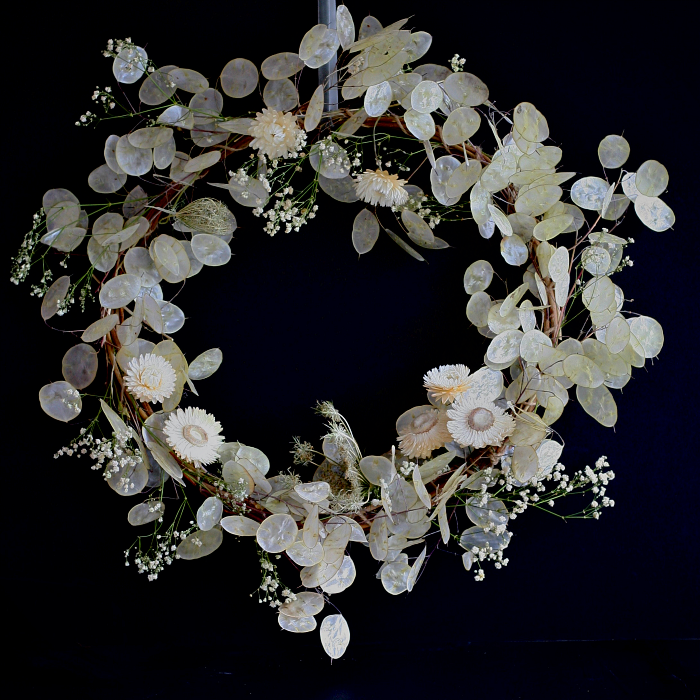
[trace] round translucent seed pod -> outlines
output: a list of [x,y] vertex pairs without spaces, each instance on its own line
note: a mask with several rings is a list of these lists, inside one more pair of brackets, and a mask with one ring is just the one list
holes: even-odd
[[[395,468],[391,461],[385,457],[381,456],[369,456],[363,458],[359,464],[359,468],[370,483],[375,485],[379,485],[382,478],[387,485],[391,482],[396,474]],[[399,432],[401,427],[397,421],[397,429]],[[405,412],[399,420],[400,421],[407,415]],[[433,411],[432,407],[428,407]]]
[[271,515],[262,522],[256,534],[256,538],[258,543],[263,550],[272,553],[280,553],[293,545],[297,536],[298,528],[292,517],[287,514],[281,513]]
[[218,348],[213,348],[202,353],[189,364],[188,373],[191,380],[198,381],[204,379],[214,374],[221,364],[223,359],[222,351]]
[[123,48],[114,59],[113,66],[113,72],[118,82],[126,84],[132,84],[139,80],[146,70],[147,64],[147,52],[141,47],[134,46]]
[[407,590],[407,583],[408,577],[411,571],[411,567],[406,563],[395,561],[382,568],[381,575],[382,584],[386,591],[392,595],[398,595]]
[[667,189],[669,178],[667,170],[662,164],[654,160],[648,160],[639,167],[636,173],[635,182],[636,188],[639,193],[648,197],[657,197]]
[[153,164],[153,152],[151,148],[139,148],[132,145],[127,136],[122,136],[117,143],[115,151],[117,162],[119,166],[127,175],[140,176],[149,172]]
[[123,274],[109,280],[102,286],[99,296],[100,302],[103,307],[113,309],[122,308],[133,301],[137,296],[141,288],[141,280],[137,275]]
[[360,255],[367,253],[372,249],[378,239],[380,231],[379,224],[375,215],[367,209],[363,209],[356,216],[353,224],[352,235],[352,242],[355,249]]
[[81,340],[86,343],[89,343],[102,338],[114,328],[119,323],[119,316],[116,314],[110,314],[102,318],[101,318],[94,322],[85,330],[81,336]]
[[487,289],[491,282],[493,277],[493,269],[490,262],[483,260],[478,260],[470,265],[467,269],[464,276],[464,286],[465,290],[469,295]]
[[321,585],[322,590],[329,594],[336,594],[345,590],[351,586],[356,577],[356,568],[350,556],[344,555],[342,564],[340,568],[333,578]]
[[124,257],[124,267],[127,273],[140,277],[141,287],[152,287],[160,282],[162,278],[158,272],[154,263],[147,249],[143,247],[136,247],[129,250]]
[[424,80],[414,88],[411,94],[411,107],[417,112],[424,114],[428,114],[438,109],[443,99],[442,90],[436,82],[429,80]]
[[205,265],[212,266],[220,266],[225,264],[231,259],[231,251],[229,246],[218,236],[201,233],[193,236],[191,243],[193,253],[196,258]]
[[58,311],[59,305],[65,298],[70,287],[70,276],[62,276],[54,281],[44,296],[41,307],[41,316],[43,320],[47,320],[54,316]]
[[373,117],[381,116],[388,108],[391,103],[393,97],[392,88],[388,81],[384,81],[376,85],[369,87],[364,98],[364,107],[368,116]]
[[575,354],[567,356],[563,363],[564,374],[575,384],[589,388],[594,388],[603,384],[605,377],[601,369],[588,357],[584,355]]
[[583,409],[598,422],[606,427],[613,427],[617,420],[617,407],[613,397],[608,388],[603,385],[591,388],[580,385],[577,387],[576,394],[578,400]]
[[164,301],[156,300],[154,310],[157,308],[162,320],[162,332],[169,334],[177,332],[184,326],[185,320],[185,315],[181,308],[174,304]]
[[133,526],[137,526],[150,523],[162,517],[165,510],[165,504],[159,500],[149,500],[135,506],[130,510],[127,517],[129,523]]
[[411,109],[404,114],[405,124],[409,131],[418,139],[422,141],[429,141],[435,133],[435,122],[430,114],[421,113]]
[[497,302],[490,307],[488,314],[488,319],[487,324],[491,330],[497,335],[506,331],[519,328],[520,322],[517,309],[513,308],[504,316],[500,313],[503,302]]
[[304,128],[307,133],[315,130],[320,122],[323,113],[324,103],[324,85],[319,85],[315,90],[308,105],[304,120]]
[[255,65],[249,60],[242,58],[236,58],[226,64],[221,74],[221,88],[226,95],[233,98],[242,98],[252,93],[255,89],[258,83],[258,71]]
[[98,360],[96,351],[89,345],[82,343],[71,347],[63,357],[62,364],[62,372],[64,379],[77,389],[83,389],[90,385],[95,378],[98,367]]
[[181,559],[192,560],[204,557],[214,552],[222,544],[223,536],[221,529],[214,528],[207,531],[197,530],[191,534],[179,544],[176,553]]
[[229,533],[239,536],[255,536],[259,527],[259,523],[251,519],[244,516],[226,516],[220,522],[221,526]]
[[69,383],[65,381],[60,381],[46,385],[40,390],[39,395],[40,404],[45,413],[57,420],[64,422],[68,422],[77,416],[80,412],[82,408],[81,398],[79,392]]
[[218,497],[214,496],[208,498],[202,503],[197,512],[197,523],[200,529],[204,531],[211,530],[214,526],[218,524],[223,513],[223,503]]
[[411,240],[419,245],[426,247],[431,247],[435,240],[434,234],[427,223],[416,213],[408,209],[404,209],[401,215],[402,221],[406,227],[407,233]]
[[350,631],[344,617],[340,614],[327,616],[321,624],[320,633],[321,642],[325,652],[333,659],[340,658],[346,650],[350,640]]
[[443,127],[442,135],[444,140],[447,145],[457,145],[466,141],[472,137],[479,128],[481,121],[480,114],[470,107],[459,107],[450,113]]
[[508,264],[515,266],[520,266],[526,263],[529,258],[528,249],[526,244],[521,237],[516,234],[502,238],[500,246],[501,255]]
[[289,52],[282,52],[272,55],[265,59],[261,65],[261,72],[267,80],[279,80],[284,78],[288,78],[300,71],[304,67],[304,63],[297,53]]
[[355,181],[352,177],[348,176],[341,178],[330,179],[319,173],[319,185],[322,190],[334,199],[346,203],[350,203],[358,201],[359,197],[356,192]]
[[88,177],[88,184],[90,188],[99,193],[114,193],[123,187],[127,179],[127,174],[122,171],[121,173],[116,172],[107,165],[103,165],[92,171]]
[[621,167],[628,159],[630,152],[630,145],[624,137],[616,135],[607,135],[600,143],[598,149],[598,156],[600,161],[604,168],[613,169]]
[[149,74],[142,84],[139,90],[139,100],[145,104],[155,106],[163,103],[170,99],[176,92],[177,87],[168,76],[168,72],[177,67],[172,65],[168,65],[160,68]]
[[499,365],[509,363],[504,366],[510,366],[511,363],[518,358],[520,349],[520,343],[524,334],[520,330],[512,329],[503,332],[493,339],[489,345],[487,351],[487,356],[490,361]]
[[488,325],[488,316],[492,303],[490,296],[482,291],[473,293],[467,305],[466,314],[469,321],[479,328]]
[[470,189],[478,181],[482,171],[482,167],[479,161],[473,160],[467,163],[465,162],[459,165],[450,175],[448,180],[444,183],[445,195],[449,198],[453,198],[457,199]]
[[560,199],[563,193],[561,187],[554,185],[541,185],[536,187],[532,187],[525,191],[520,193],[515,203],[515,208],[516,212],[535,217],[541,215],[545,212]]
[[297,594],[296,599],[284,604],[279,607],[279,612],[291,618],[313,617],[322,611],[325,604],[324,598],[322,594],[311,592],[303,591]]
[[577,180],[573,185],[571,189],[571,198],[574,204],[584,209],[597,211],[601,210],[606,195],[610,185],[604,180],[597,177],[589,176]]
[[652,358],[657,356],[663,346],[664,338],[663,330],[660,324],[653,318],[646,316],[637,316],[628,321],[630,329],[630,344],[636,353],[645,358]]
[[675,215],[670,207],[657,197],[649,197],[640,193],[635,199],[635,212],[644,225],[656,232],[662,232],[672,227],[675,222]]
[[177,88],[190,93],[201,93],[208,89],[209,84],[206,78],[200,73],[191,69],[181,68],[174,68],[168,72],[169,79],[175,84]]
[[268,81],[263,91],[263,101],[268,108],[284,112],[291,111],[298,103],[298,94],[295,84],[290,80],[286,78],[285,79]]
[[450,73],[444,79],[444,88],[448,96],[453,100],[461,105],[474,107],[483,104],[488,98],[489,91],[486,85],[474,75],[466,72],[460,72],[456,73]]
[[315,618],[313,617],[292,618],[280,613],[278,615],[278,623],[281,628],[287,631],[295,633],[304,633],[312,631],[316,628],[317,624]]

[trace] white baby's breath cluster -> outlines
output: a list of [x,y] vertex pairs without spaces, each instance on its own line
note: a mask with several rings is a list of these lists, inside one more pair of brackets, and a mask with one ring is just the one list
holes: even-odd
[[314,202],[316,197],[313,193],[307,198],[295,197],[293,188],[289,186],[274,195],[272,208],[265,210],[261,207],[254,209],[252,214],[268,219],[263,230],[272,237],[284,226],[285,233],[300,230],[301,226],[317,216],[318,206]]
[[[257,591],[259,603],[266,603],[273,608],[278,608],[285,603],[291,602],[297,599],[296,594],[281,583],[277,567],[267,552],[260,551],[259,555],[259,559],[262,576],[262,580]],[[274,559],[279,559],[280,555],[276,555]]]
[[450,66],[453,72],[456,73],[462,71],[464,66],[466,62],[465,58],[459,56],[456,52],[450,60]]

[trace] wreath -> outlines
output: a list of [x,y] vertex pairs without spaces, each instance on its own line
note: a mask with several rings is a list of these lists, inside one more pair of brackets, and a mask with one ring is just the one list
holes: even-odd
[[[596,518],[615,502],[605,493],[614,475],[605,457],[570,475],[559,460],[564,446],[552,428],[575,390],[576,399],[593,420],[612,428],[618,415],[614,396],[663,346],[663,332],[657,320],[624,309],[624,292],[610,277],[632,263],[625,250],[634,241],[614,233],[630,209],[654,232],[673,226],[674,212],[659,198],[669,182],[665,166],[651,159],[626,172],[631,147],[623,136],[607,135],[597,149],[604,176],[581,177],[563,191],[576,173],[557,170],[563,151],[550,143],[547,120],[533,104],[524,102],[505,112],[490,101],[487,85],[464,69],[465,59],[455,55],[448,66],[420,62],[433,38],[400,22],[384,27],[371,15],[356,29],[346,5],[305,34],[297,52],[274,53],[261,64],[263,108],[251,110],[246,98],[260,94],[258,67],[242,57],[225,64],[215,86],[195,69],[156,65],[131,39],[109,41],[103,55],[112,59],[117,86],[94,91],[95,107],[77,120],[79,126],[128,117],[133,127],[105,140],[104,163],[89,174],[88,185],[101,199],[86,205],[67,189],[49,189],[12,265],[12,281],[17,285],[40,273],[30,292],[40,298],[44,322],[98,298],[101,311],[62,359],[63,380],[44,385],[38,396],[46,414],[67,423],[82,414],[84,397],[96,412],[56,455],[87,456],[116,495],[144,498],[127,512],[130,525],[147,530],[126,551],[126,562],[152,581],[173,561],[197,559],[214,553],[229,536],[255,540],[261,572],[258,598],[276,611],[280,628],[297,633],[312,631],[330,598],[352,585],[356,572],[348,545],[368,547],[385,590],[394,596],[412,590],[439,543],[460,546],[465,569],[483,581],[486,565],[505,567],[512,520],[533,507],[564,518]],[[488,260],[473,261],[464,274],[468,321],[489,341],[482,367],[472,372],[465,364],[441,365],[423,376],[424,403],[402,413],[384,455],[364,455],[347,419],[328,401],[315,407],[327,427],[319,445],[293,438],[294,469],[274,474],[263,450],[224,438],[225,427],[201,406],[199,382],[213,375],[222,363],[223,351],[214,347],[190,361],[172,336],[184,326],[185,314],[172,300],[189,277],[229,262],[237,218],[215,193],[253,212],[268,235],[298,230],[316,216],[320,192],[343,203],[357,203],[351,244],[359,255],[369,254],[382,232],[417,261],[425,261],[420,251],[449,248],[434,230],[447,222],[470,220],[483,238],[500,238],[500,254],[510,266],[523,268],[521,283],[501,300],[488,294],[494,273]],[[340,611],[323,617],[319,638],[332,659],[343,655],[351,634]],[[86,240],[88,266],[78,278],[55,276],[48,264],[58,259],[61,267]],[[306,102],[299,94],[299,77],[304,68],[319,69],[322,81]],[[559,500],[586,493],[585,507],[562,516]],[[299,580],[282,582],[277,564],[283,556],[298,570]],[[87,394],[101,364],[109,369],[107,382],[98,394]],[[489,150],[471,141],[477,132],[494,140]],[[471,527],[457,532],[457,511],[465,513]]]

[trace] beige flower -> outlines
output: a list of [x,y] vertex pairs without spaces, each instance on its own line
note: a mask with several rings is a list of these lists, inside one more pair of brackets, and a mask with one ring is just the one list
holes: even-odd
[[219,460],[218,449],[225,439],[221,434],[222,426],[212,415],[201,409],[189,407],[184,410],[180,408],[170,414],[163,428],[168,443],[182,460],[205,465]]
[[256,117],[248,132],[254,138],[250,146],[272,159],[294,155],[305,142],[305,133],[298,127],[296,118],[293,114],[271,109],[263,108],[262,113],[257,113]]
[[131,360],[125,375],[125,382],[127,390],[139,401],[152,402],[161,402],[172,395],[176,382],[176,374],[170,362],[162,357],[147,353]]
[[424,386],[432,393],[434,400],[440,400],[444,404],[453,402],[457,396],[464,392],[470,385],[469,375],[471,370],[463,364],[455,365],[444,365],[430,371],[424,375]]
[[375,170],[377,171],[367,170],[356,177],[355,184],[356,193],[361,200],[372,205],[389,206],[404,205],[408,199],[408,194],[403,185],[407,184],[395,174],[390,174],[385,170]]
[[401,415],[397,421],[397,432],[399,436],[399,446],[404,455],[410,458],[428,458],[433,451],[441,447],[452,439],[447,427],[447,416],[444,410],[437,409],[432,406],[427,405],[413,408]]
[[486,401],[468,392],[458,396],[447,413],[448,420],[447,427],[452,437],[461,445],[482,448],[488,445],[501,445],[507,436],[512,434],[515,428],[515,420],[503,410],[490,401]]

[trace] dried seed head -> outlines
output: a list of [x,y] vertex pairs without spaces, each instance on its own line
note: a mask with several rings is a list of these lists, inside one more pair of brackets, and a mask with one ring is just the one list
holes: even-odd
[[198,232],[219,235],[230,233],[232,215],[226,206],[220,201],[209,198],[203,198],[194,201],[175,213],[174,217],[189,228]]

